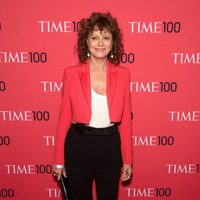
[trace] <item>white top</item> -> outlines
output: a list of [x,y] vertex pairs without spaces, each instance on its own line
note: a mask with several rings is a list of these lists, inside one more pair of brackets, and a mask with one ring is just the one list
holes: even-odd
[[95,92],[93,88],[91,87],[92,105],[92,114],[91,119],[89,125],[90,126],[98,128],[104,127],[108,127],[114,125],[110,123],[109,113],[108,109],[107,100],[107,96],[105,95],[101,95]]

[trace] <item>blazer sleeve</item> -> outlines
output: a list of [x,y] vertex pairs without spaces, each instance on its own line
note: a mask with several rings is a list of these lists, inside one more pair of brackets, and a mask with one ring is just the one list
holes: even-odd
[[123,164],[132,164],[132,131],[131,112],[131,102],[130,83],[130,73],[128,69],[127,70],[127,71],[125,79],[125,101],[122,117],[121,123],[118,128],[119,128],[119,131],[121,139],[121,144],[122,154]]
[[70,86],[69,79],[67,72],[67,69],[64,70],[63,79],[63,83],[61,99],[59,114],[56,132],[55,155],[54,164],[59,165],[63,165],[64,163],[64,148],[65,138],[68,131],[70,127],[71,123],[71,110],[70,101],[69,90]]

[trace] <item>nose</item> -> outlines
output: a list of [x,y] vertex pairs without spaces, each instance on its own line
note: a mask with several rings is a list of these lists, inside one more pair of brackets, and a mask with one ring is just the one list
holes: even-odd
[[99,40],[98,46],[99,44],[99,46],[103,46],[103,38],[100,37]]

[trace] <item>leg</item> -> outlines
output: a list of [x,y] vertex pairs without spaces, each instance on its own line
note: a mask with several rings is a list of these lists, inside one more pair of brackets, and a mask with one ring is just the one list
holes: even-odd
[[102,142],[103,150],[102,152],[102,148],[99,148],[100,154],[99,152],[100,157],[99,161],[96,166],[95,171],[95,176],[94,176],[96,183],[96,187],[98,200],[117,200],[118,193],[119,181],[121,174],[122,161],[120,143],[120,138],[119,134],[115,134],[115,135],[106,138],[102,138]]
[[97,169],[96,168],[95,178],[96,184],[97,196],[98,200],[117,200],[118,191],[120,175],[121,173],[121,163],[119,162],[109,162],[111,163],[106,163],[101,166]]
[[87,152],[91,150],[87,148],[89,146],[86,139],[81,135],[77,134],[75,130],[72,128],[69,132],[66,138],[65,143],[65,168],[67,173],[71,195],[73,200],[92,200],[92,184],[93,172],[94,172],[92,163],[90,158]]
[[91,167],[84,162],[70,162],[68,163],[67,172],[71,195],[73,200],[92,200],[92,178]]

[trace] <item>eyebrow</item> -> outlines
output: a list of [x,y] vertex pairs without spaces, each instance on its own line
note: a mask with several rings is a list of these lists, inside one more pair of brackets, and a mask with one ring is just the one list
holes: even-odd
[[[106,35],[107,37],[108,35],[111,36],[113,35],[109,32],[106,32],[101,34],[104,36]],[[99,36],[93,32],[91,35],[92,36]]]

